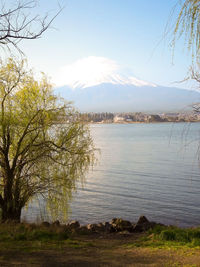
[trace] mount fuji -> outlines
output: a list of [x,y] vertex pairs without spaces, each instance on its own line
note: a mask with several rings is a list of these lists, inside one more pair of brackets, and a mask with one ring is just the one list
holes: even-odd
[[95,86],[87,87],[83,89],[77,88],[74,90],[66,86],[56,89],[56,93],[69,101],[73,101],[75,106],[82,112],[134,112],[138,111],[147,112],[157,112],[182,111],[189,108],[193,103],[200,102],[200,95],[198,92],[181,89],[177,88],[157,86],[156,87],[148,86],[143,86],[139,87],[132,85],[113,84],[109,83],[105,83]]
[[116,62],[113,61],[106,58],[96,57],[88,57],[66,66],[61,69],[55,80],[56,86],[55,93],[68,100],[69,101],[73,101],[76,108],[77,108],[82,112],[135,112],[139,111],[146,112],[164,112],[175,111],[179,112],[188,109],[191,105],[200,101],[200,92],[172,87],[167,87],[161,86],[138,79],[131,75],[124,75]]

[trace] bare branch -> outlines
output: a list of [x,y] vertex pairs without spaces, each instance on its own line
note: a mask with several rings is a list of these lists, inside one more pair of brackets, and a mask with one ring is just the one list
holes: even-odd
[[38,15],[32,16],[25,10],[30,10],[36,8],[36,0],[32,1],[19,1],[16,7],[10,8],[6,7],[2,4],[0,12],[0,44],[7,47],[9,49],[10,45],[17,49],[18,51],[22,52],[17,44],[23,40],[31,40],[40,38],[45,31],[50,27],[52,23],[55,19],[61,12],[63,10],[60,6],[58,12],[52,17],[50,19],[48,14],[43,17],[43,18]]

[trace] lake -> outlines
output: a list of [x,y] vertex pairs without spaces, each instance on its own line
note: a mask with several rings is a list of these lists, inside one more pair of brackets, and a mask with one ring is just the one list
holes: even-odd
[[[159,123],[149,124],[142,123],[138,124],[97,124],[91,125],[91,130],[96,147],[100,148],[101,152],[98,156],[98,164],[91,170],[87,176],[83,189],[80,184],[71,204],[71,212],[70,219],[76,219],[82,224],[108,221],[115,217],[120,217],[135,222],[140,215],[145,215],[150,220],[168,224],[173,224],[179,226],[194,226],[200,224],[200,171],[198,157],[200,138],[200,123]],[[37,209],[33,210],[31,216],[36,216]]]
[[114,217],[121,217],[135,222],[141,214],[145,215],[148,219],[168,224],[173,224],[181,226],[188,226],[200,224],[200,171],[198,157],[198,151],[200,139],[200,123],[155,123],[153,124],[106,124],[92,125],[91,130],[96,146],[101,149],[98,165],[89,174],[84,189],[80,187],[74,196],[74,200],[71,205],[72,213],[70,218],[79,220],[82,223],[108,221]]

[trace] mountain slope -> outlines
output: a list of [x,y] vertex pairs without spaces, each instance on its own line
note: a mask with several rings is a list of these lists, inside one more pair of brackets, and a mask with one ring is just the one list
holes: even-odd
[[84,88],[80,88],[72,89],[69,87],[65,86],[55,89],[56,93],[70,101],[73,101],[75,106],[82,112],[131,112],[142,111],[146,112],[157,111],[179,111],[186,108],[193,103],[200,102],[200,93],[195,91],[191,91],[183,89],[150,85],[140,86],[136,86],[132,84],[122,84],[104,83],[98,85]]

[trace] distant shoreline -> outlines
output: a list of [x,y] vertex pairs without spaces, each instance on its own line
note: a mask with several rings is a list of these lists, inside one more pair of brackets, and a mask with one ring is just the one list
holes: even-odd
[[200,122],[200,114],[196,112],[184,113],[167,113],[149,114],[141,112],[118,113],[107,113],[109,112],[96,113],[90,112],[92,113],[81,113],[80,116],[83,122],[94,124],[123,124],[144,123],[151,123],[172,122]]
[[200,123],[200,121],[163,121],[157,122],[159,121],[156,121],[152,122],[86,122],[89,124],[99,124],[97,125],[106,124],[116,124],[114,125],[121,124],[152,124],[167,123]]

